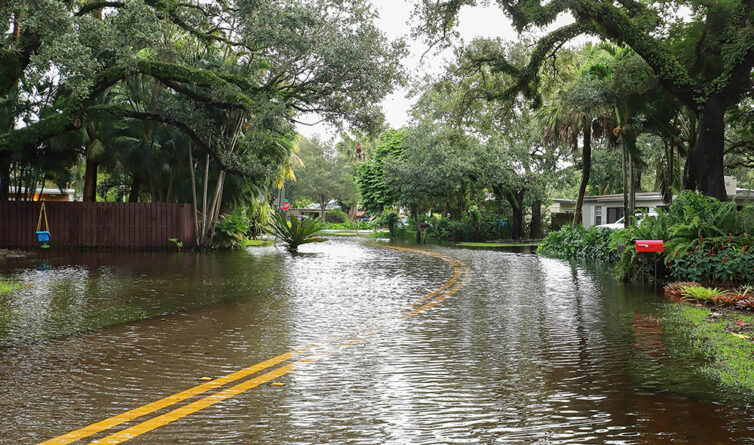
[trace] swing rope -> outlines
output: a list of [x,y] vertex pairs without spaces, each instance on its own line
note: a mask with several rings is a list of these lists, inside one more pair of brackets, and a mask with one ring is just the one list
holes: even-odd
[[37,228],[37,232],[40,232],[41,230],[42,217],[44,214],[45,230],[45,231],[49,232],[49,226],[48,222],[46,209],[45,204],[43,201],[41,204],[41,208],[39,216]]

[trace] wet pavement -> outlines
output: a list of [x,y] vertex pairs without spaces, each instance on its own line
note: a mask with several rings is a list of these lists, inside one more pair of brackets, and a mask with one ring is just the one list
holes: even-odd
[[[1,301],[0,348],[0,443],[19,444],[42,442],[206,383],[201,377],[216,379],[295,350],[292,355],[271,366],[75,442],[88,443],[122,431],[245,383],[248,389],[135,436],[129,443],[189,444],[292,443],[754,443],[754,409],[749,395],[728,392],[697,370],[705,358],[695,356],[681,331],[664,321],[672,306],[650,288],[627,287],[597,273],[562,261],[518,253],[433,246],[421,247],[434,255],[386,248],[363,240],[337,240],[301,247],[297,257],[273,248],[253,248],[246,252],[206,254],[178,253],[82,253],[0,263],[0,271],[32,286]],[[290,365],[290,369],[257,384],[252,380]]]

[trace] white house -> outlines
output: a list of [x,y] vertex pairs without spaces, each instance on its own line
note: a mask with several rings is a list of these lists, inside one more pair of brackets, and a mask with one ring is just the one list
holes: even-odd
[[[622,217],[624,212],[623,203],[623,194],[616,194],[612,195],[590,196],[584,198],[582,213],[582,220],[583,226],[587,228],[594,225],[601,225],[613,223]],[[739,207],[747,203],[754,203],[754,190],[739,188],[736,187],[736,180],[726,176],[726,189],[729,199],[734,200]],[[658,192],[650,192],[646,193],[637,193],[635,197],[635,206],[637,211],[647,210],[667,207],[662,198],[662,195]]]

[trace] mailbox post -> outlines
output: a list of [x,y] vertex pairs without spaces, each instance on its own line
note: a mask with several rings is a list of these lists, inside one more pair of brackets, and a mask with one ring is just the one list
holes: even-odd
[[659,258],[659,254],[664,251],[664,240],[636,240],[635,245],[635,249],[637,253],[646,253],[654,255],[654,277],[655,287],[657,284],[657,259]]

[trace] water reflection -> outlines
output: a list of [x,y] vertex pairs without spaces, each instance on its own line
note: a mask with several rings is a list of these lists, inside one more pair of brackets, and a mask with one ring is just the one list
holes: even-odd
[[[284,386],[265,385],[153,431],[133,442],[234,444],[241,443],[654,443],[658,442],[753,443],[754,417],[746,395],[727,393],[696,370],[704,358],[693,355],[684,335],[666,322],[665,313],[673,308],[654,292],[623,286],[595,272],[561,261],[507,252],[429,246],[431,250],[460,259],[473,269],[473,279],[459,292],[418,317],[400,319],[391,315],[448,280],[454,268],[437,258],[375,247],[353,239],[303,246],[301,255],[291,256],[272,248],[233,254],[193,255],[96,255],[49,259],[52,269],[44,273],[32,262],[1,267],[35,286],[4,306],[20,310],[3,333],[9,345],[0,359],[0,415],[4,419],[3,432],[9,443],[30,443],[58,435],[195,385],[200,377],[222,375],[299,347],[362,331],[378,318],[380,333],[340,349],[280,379]],[[94,323],[98,313],[120,314],[138,310],[160,315],[151,319],[30,344],[23,342]]]

